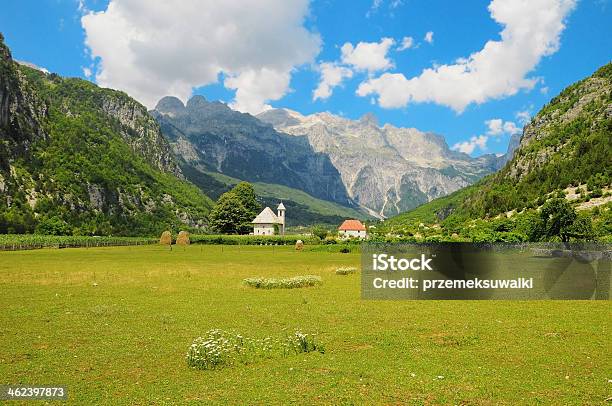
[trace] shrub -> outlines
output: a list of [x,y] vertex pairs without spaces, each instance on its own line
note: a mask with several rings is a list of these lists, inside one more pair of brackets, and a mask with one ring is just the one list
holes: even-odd
[[44,219],[40,222],[36,228],[36,234],[51,235],[61,236],[64,235],[71,235],[72,233],[71,227],[63,220],[57,216],[52,216],[54,217]]
[[329,236],[325,238],[322,243],[327,245],[331,245],[336,244],[338,243],[336,239],[337,238],[331,237],[333,236]]
[[263,278],[259,277],[255,278],[247,278],[243,280],[243,284],[247,286],[262,289],[289,289],[306,287],[310,287],[322,284],[322,280],[321,277],[314,275],[308,275],[304,276],[298,276],[290,278]]
[[295,245],[298,240],[302,240],[307,245],[315,245],[321,243],[317,237],[307,237],[299,235],[287,235],[283,236],[279,235],[268,236],[258,235],[192,235],[189,236],[191,244],[229,245]]
[[312,234],[322,240],[324,240],[328,235],[328,230],[322,226],[314,226],[312,230]]
[[524,242],[528,241],[528,236],[522,233],[518,232],[510,231],[512,232],[498,232],[495,237],[495,242],[517,243]]
[[354,267],[343,267],[335,269],[335,273],[338,275],[346,275],[353,274],[357,272],[357,269]]
[[491,242],[495,240],[495,237],[494,233],[493,233],[488,230],[482,230],[478,229],[473,231],[469,234],[470,240],[471,238],[472,242],[479,243]]
[[549,240],[555,238],[559,238],[564,242],[569,241],[571,231],[571,227],[577,217],[575,209],[564,199],[555,198],[548,201],[544,204],[540,212],[540,225],[539,229],[540,239],[545,240]]
[[598,198],[603,196],[603,192],[601,188],[599,187],[595,187],[591,193],[588,195],[592,198]]
[[339,252],[342,253],[350,253],[350,248],[346,246],[344,247],[342,247]]
[[240,364],[248,364],[256,362],[262,359],[267,359],[317,351],[321,353],[325,352],[324,347],[316,341],[314,334],[307,334],[297,331],[281,339],[276,339],[269,337],[261,339],[255,339],[217,329],[207,331],[204,336],[196,338],[190,346],[186,356],[187,365],[192,368],[202,370],[210,370]]

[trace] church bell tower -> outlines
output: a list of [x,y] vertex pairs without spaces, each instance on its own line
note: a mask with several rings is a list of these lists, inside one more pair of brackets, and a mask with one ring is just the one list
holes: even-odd
[[281,201],[277,208],[277,216],[280,222],[279,227],[280,235],[284,235],[285,233],[285,215],[286,209],[282,202]]

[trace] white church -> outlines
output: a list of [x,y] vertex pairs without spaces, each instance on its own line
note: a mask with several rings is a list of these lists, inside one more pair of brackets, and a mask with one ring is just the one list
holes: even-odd
[[275,235],[275,226],[277,224],[280,236],[285,234],[285,207],[281,201],[277,208],[277,215],[269,207],[265,207],[262,211],[252,222],[254,226],[254,235]]

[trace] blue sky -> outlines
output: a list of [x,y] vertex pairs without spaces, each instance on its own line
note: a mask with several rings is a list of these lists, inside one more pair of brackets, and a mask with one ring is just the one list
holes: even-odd
[[[449,145],[474,155],[505,152],[510,134],[519,130],[527,114],[534,114],[565,86],[585,77],[612,58],[612,5],[602,0],[535,0],[527,3],[536,9],[522,8],[518,0],[456,2],[431,0],[313,1],[243,0],[244,7],[219,6],[214,10],[201,10],[205,7],[193,1],[183,1],[181,7],[164,8],[142,0],[113,0],[114,6],[103,0],[4,0],[0,20],[0,28],[16,59],[33,63],[64,76],[77,76],[126,91],[150,107],[162,94],[174,94],[186,100],[191,92],[230,103],[244,111],[256,112],[264,105],[289,108],[305,114],[327,111],[353,119],[372,111],[380,122],[444,134]],[[313,100],[313,92],[321,83],[322,62],[342,71],[347,76],[324,97]],[[464,59],[474,54],[475,73],[465,75],[455,71],[469,65]],[[400,51],[404,37],[412,38],[412,47]],[[426,68],[434,71],[429,78],[419,77]],[[500,50],[483,51],[488,41]],[[387,48],[377,54],[365,51],[381,50],[386,37]],[[500,37],[506,27],[510,39]],[[494,74],[483,72],[492,65]],[[445,65],[451,72],[443,75]],[[431,32],[429,43],[424,37]]]

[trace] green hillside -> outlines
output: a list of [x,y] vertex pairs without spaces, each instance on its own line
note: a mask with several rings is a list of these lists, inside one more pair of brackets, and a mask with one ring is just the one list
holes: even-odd
[[[336,203],[316,198],[300,190],[277,184],[254,182],[253,186],[263,206],[269,206],[273,208],[282,200],[287,209],[287,223],[288,227],[297,226],[306,226],[320,223],[334,225],[340,224],[345,218],[371,219],[370,216],[355,209],[349,208]],[[215,172],[203,172],[194,170],[190,165],[182,166],[183,171],[188,178],[215,199],[241,181],[235,178]]]
[[197,188],[185,181],[157,124],[142,105],[121,92],[100,88],[87,81],[46,73],[14,63],[0,36],[0,100],[7,100],[8,114],[0,114],[0,233],[31,233],[117,235],[155,235],[167,228],[191,228],[201,226],[213,202]]
[[499,232],[517,232],[516,238],[528,238],[528,218],[535,215],[549,199],[563,197],[583,216],[593,218],[596,237],[607,239],[612,232],[610,218],[612,171],[612,64],[607,64],[589,77],[568,87],[545,106],[524,129],[520,145],[513,158],[505,167],[474,185],[392,218],[385,222],[384,230],[414,229],[417,223],[432,224],[441,223],[441,228],[436,231],[441,237],[456,234],[467,237],[473,234],[470,230],[494,223],[504,223]]

